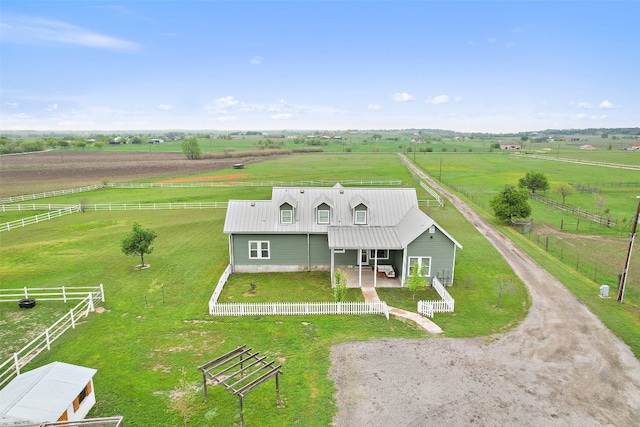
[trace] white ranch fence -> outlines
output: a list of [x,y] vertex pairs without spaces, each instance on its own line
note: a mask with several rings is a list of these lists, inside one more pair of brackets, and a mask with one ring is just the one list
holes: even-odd
[[418,301],[418,313],[428,317],[433,318],[435,313],[454,312],[455,301],[438,279],[437,277],[434,277],[432,281],[432,285],[442,299],[440,300],[424,300]]
[[326,315],[337,314],[352,315],[375,314],[384,314],[388,321],[389,315],[389,310],[386,302],[308,302],[302,302],[298,303],[231,303],[213,304],[210,314],[216,316],[239,316],[262,315]]
[[78,206],[73,206],[62,209],[56,210],[33,216],[0,224],[0,232],[4,232],[34,224],[60,217],[66,215],[79,212],[81,208]]
[[[101,284],[100,286],[87,293],[83,300],[41,334],[30,342],[0,365],[0,388],[4,387],[10,381],[21,373],[21,368],[26,365],[45,349],[50,350],[52,342],[61,336],[66,331],[71,328],[75,329],[77,320],[81,317],[87,317],[90,312],[94,311],[95,305],[105,301],[103,287]],[[32,298],[35,293],[30,293]]]
[[59,190],[48,192],[37,193],[26,195],[13,196],[5,198],[0,198],[0,204],[11,203],[23,201],[39,199],[79,193],[96,190],[97,189],[104,188],[104,184],[96,184],[83,187],[72,189]]
[[[0,204],[4,204],[59,196],[80,193],[105,188],[186,188],[209,187],[282,187],[287,186],[291,187],[308,186],[332,186],[336,184],[336,181],[330,181],[320,180],[318,181],[290,181],[292,182],[278,181],[244,182],[197,182],[175,183],[116,183],[96,184],[78,188],[61,190],[0,198]],[[399,180],[378,181],[374,180],[347,180],[345,181],[339,181],[342,185],[363,186],[401,186],[403,181]]]
[[213,315],[213,308],[217,303],[219,297],[229,276],[231,275],[232,269],[230,263],[225,269],[222,274],[220,278],[209,302],[209,313]]
[[[424,182],[420,180],[420,184],[422,188],[435,198],[435,200],[437,204],[437,206],[442,207],[444,206],[444,202],[442,198],[430,187]],[[432,200],[430,200],[426,202],[430,202]],[[428,203],[427,206],[431,206]]]
[[69,287],[33,288],[26,288],[0,289],[0,302],[16,302],[22,299],[28,298],[46,301],[61,301],[65,302],[73,300],[85,300],[89,294],[97,293],[104,303],[104,295],[103,284],[98,287]]

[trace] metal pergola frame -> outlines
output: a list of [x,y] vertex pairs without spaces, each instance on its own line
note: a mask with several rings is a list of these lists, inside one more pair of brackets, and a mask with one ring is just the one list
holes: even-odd
[[277,406],[281,406],[279,387],[279,374],[282,374],[281,365],[274,365],[274,361],[266,362],[266,356],[261,356],[251,348],[241,345],[235,349],[208,362],[198,367],[203,376],[203,388],[205,401],[208,401],[207,378],[211,379],[215,385],[223,386],[239,398],[240,426],[244,427],[243,410],[243,398],[252,390],[275,375],[276,400]]

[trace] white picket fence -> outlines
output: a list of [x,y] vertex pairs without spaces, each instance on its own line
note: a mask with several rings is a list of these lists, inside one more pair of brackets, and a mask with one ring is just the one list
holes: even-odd
[[352,315],[375,314],[384,314],[387,319],[389,318],[389,310],[386,302],[311,302],[289,303],[279,302],[277,303],[231,303],[213,304],[210,308],[210,314],[216,316],[240,316],[263,315],[328,315],[335,314]]
[[418,313],[428,317],[433,318],[435,313],[455,312],[454,311],[455,302],[453,297],[448,293],[446,289],[435,276],[432,281],[432,285],[442,299],[440,300],[424,300],[418,301]]
[[104,297],[103,286],[102,285],[87,294],[82,301],[37,337],[30,342],[0,365],[0,388],[4,387],[10,381],[21,373],[21,369],[26,365],[45,349],[50,350],[52,341],[54,341],[70,328],[75,328],[77,320],[81,317],[87,317],[90,312],[94,311],[95,305],[105,301]]
[[29,217],[0,224],[0,232],[4,232],[9,231],[13,229],[25,227],[25,226],[35,224],[46,221],[66,215],[78,212],[81,210],[79,205],[74,206],[65,208]]

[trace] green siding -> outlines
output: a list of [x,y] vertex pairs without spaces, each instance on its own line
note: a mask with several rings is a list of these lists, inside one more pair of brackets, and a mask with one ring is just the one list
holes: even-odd
[[435,233],[431,234],[427,231],[420,236],[408,245],[408,257],[412,256],[431,257],[431,269],[429,277],[436,276],[445,283],[450,283],[452,279],[452,272],[455,246],[453,242],[443,233],[436,229]]
[[[307,265],[307,235],[239,235],[237,234],[233,236],[233,244],[234,264],[239,265]],[[270,259],[249,259],[248,241],[270,241]]]
[[331,257],[330,250],[328,246],[328,235],[310,235],[310,255],[311,265],[329,265],[331,261]]

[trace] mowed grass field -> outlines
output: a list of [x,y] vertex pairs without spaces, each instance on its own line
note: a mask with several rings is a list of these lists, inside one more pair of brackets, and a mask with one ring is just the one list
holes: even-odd
[[[273,380],[251,392],[245,400],[244,414],[247,425],[274,426],[328,426],[335,412],[334,387],[328,377],[330,347],[339,342],[390,337],[434,339],[413,324],[378,316],[211,317],[207,314],[208,302],[216,283],[228,261],[227,237],[222,233],[225,211],[221,209],[178,211],[121,211],[80,213],[2,234],[0,249],[0,284],[1,288],[104,285],[106,296],[103,312],[92,313],[74,330],[69,331],[27,366],[31,369],[56,360],[95,368],[96,405],[91,416],[124,415],[127,426],[175,426],[187,421],[188,425],[233,425],[239,423],[237,398],[220,387],[211,387],[207,404],[202,397],[200,365],[244,343],[284,366],[280,384],[284,407],[277,408]],[[435,321],[452,337],[487,335],[511,328],[524,318],[530,303],[527,292],[495,250],[454,209],[427,209],[465,248],[457,252],[456,285],[449,289],[456,299],[456,313],[436,315]],[[340,155],[296,155],[247,166],[245,180],[261,181],[340,180],[401,180],[407,186],[415,185],[395,155]],[[232,276],[221,301],[281,300],[287,296],[300,301],[301,293],[313,300],[332,300],[328,273],[295,273],[276,275]],[[42,200],[43,203],[77,203],[80,197],[90,203],[176,201],[222,201],[230,199],[266,199],[271,196],[269,187],[227,188],[161,189],[132,190],[112,189]],[[56,320],[60,304],[41,301],[33,310],[20,310],[16,304],[0,304],[1,341],[28,342],[27,328],[38,330]],[[120,239],[130,231],[134,220],[158,233],[154,252],[144,258],[152,267],[138,271],[139,258],[124,256],[120,250]],[[406,308],[416,307],[408,290],[381,291],[381,297]],[[508,279],[515,285],[497,307],[497,283]],[[200,175],[223,177],[236,171],[220,170]],[[247,282],[257,284],[257,296],[248,294]],[[347,298],[357,300],[363,297],[356,290],[350,290]],[[422,291],[416,298],[434,297],[429,291]],[[419,199],[428,198],[424,190],[418,189]]]

